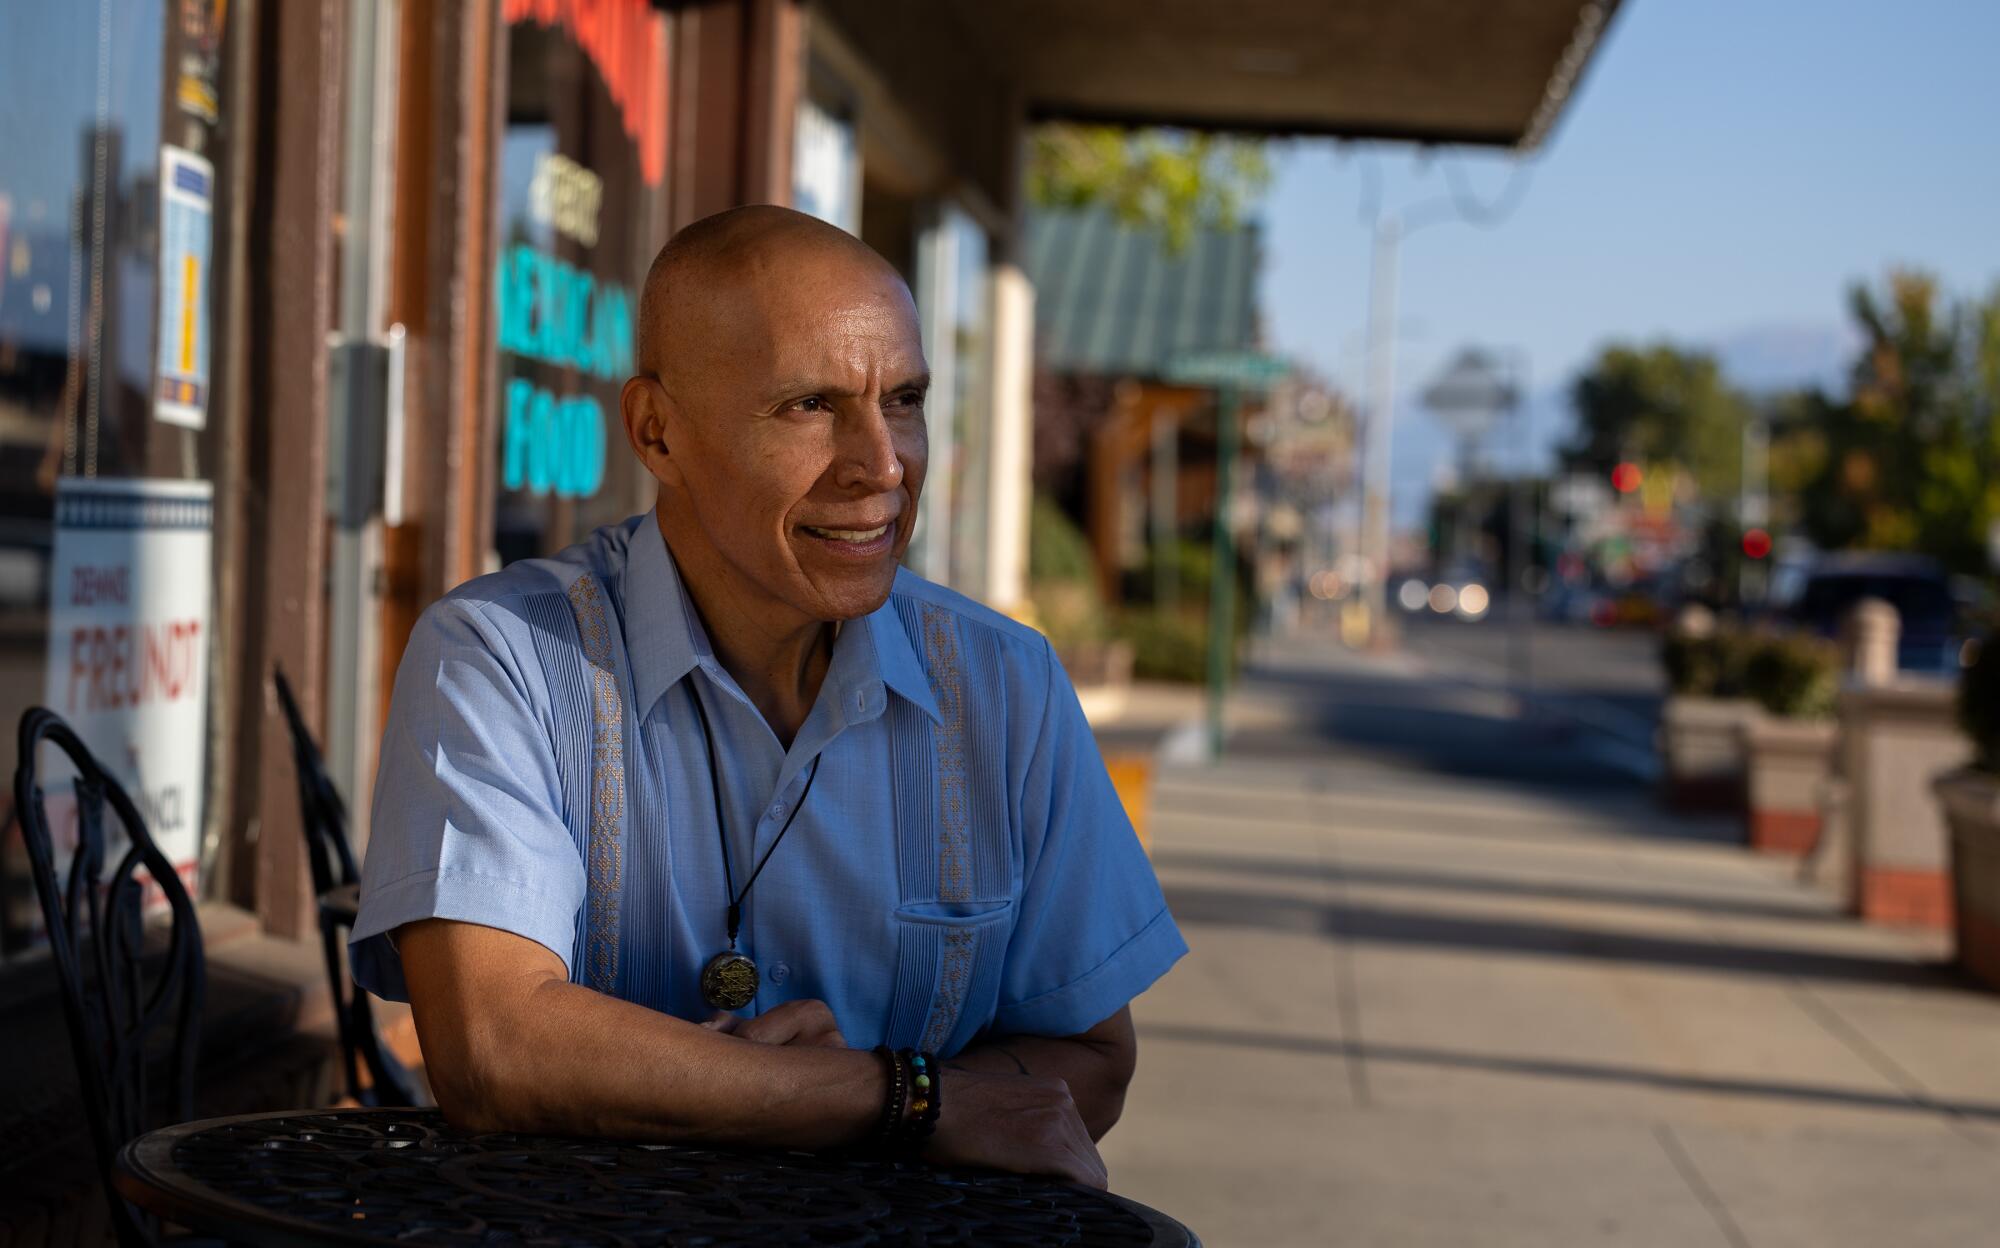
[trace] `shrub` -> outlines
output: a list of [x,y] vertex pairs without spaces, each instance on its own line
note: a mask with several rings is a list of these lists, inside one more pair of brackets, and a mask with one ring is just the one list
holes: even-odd
[[1971,664],[1962,671],[1958,694],[1958,714],[1960,724],[1974,744],[1977,765],[1987,771],[2000,773],[2000,633],[1991,634],[1976,647],[1978,651]]
[[1822,639],[1803,635],[1764,635],[1749,641],[1742,674],[1744,692],[1768,712],[1784,718],[1825,718],[1833,713],[1839,685],[1840,664],[1837,648]]
[[1119,637],[1133,646],[1133,673],[1137,678],[1199,684],[1206,679],[1208,634],[1205,613],[1197,610],[1172,610],[1140,608],[1120,613],[1116,628]]
[[1728,698],[1744,696],[1745,668],[1754,645],[1751,637],[1734,630],[1718,630],[1710,634],[1669,633],[1662,644],[1662,659],[1671,693],[1679,696]]
[[1037,623],[1060,651],[1088,647],[1103,641],[1110,632],[1092,554],[1086,538],[1052,499],[1038,495],[1031,510],[1030,549],[1030,597]]
[[1095,584],[1097,573],[1094,559],[1087,537],[1052,498],[1038,494],[1032,502],[1030,521],[1029,578],[1033,581],[1084,581]]
[[1091,647],[1107,639],[1111,630],[1101,597],[1093,581],[1043,581],[1030,586],[1030,597],[1034,610],[1036,624],[1060,651]]

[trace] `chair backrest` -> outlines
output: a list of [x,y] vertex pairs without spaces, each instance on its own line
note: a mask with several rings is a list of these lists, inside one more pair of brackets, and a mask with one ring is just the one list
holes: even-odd
[[303,820],[309,848],[308,856],[315,894],[322,897],[335,887],[356,882],[358,871],[346,836],[347,810],[325,769],[323,758],[304,720],[291,687],[281,668],[274,668],[274,680],[291,738]]
[[[344,971],[341,937],[353,915],[337,913],[327,897],[332,888],[357,882],[358,871],[346,833],[346,808],[326,771],[318,746],[306,725],[290,685],[281,668],[274,668],[274,681],[291,736],[310,866],[316,894],[319,898],[322,947],[334,1004],[349,1095],[362,1104],[381,1106],[416,1104],[406,1071],[380,1045],[367,996]],[[359,1077],[364,1066],[370,1077],[365,1087]]]
[[[173,865],[155,844],[136,805],[64,720],[47,708],[33,707],[21,719],[14,789],[18,815],[58,977],[89,1126],[121,1242],[149,1243],[144,1224],[116,1194],[111,1177],[117,1150],[150,1126],[150,1076],[162,1035],[170,1041],[171,1078],[163,1122],[190,1119],[206,968],[194,906]],[[37,768],[38,748],[45,742],[63,751],[73,765],[78,842],[65,879],[57,878],[56,856]],[[170,909],[169,939],[164,962],[151,972],[144,957],[141,867],[163,894]],[[106,803],[127,832],[129,847],[106,877]]]

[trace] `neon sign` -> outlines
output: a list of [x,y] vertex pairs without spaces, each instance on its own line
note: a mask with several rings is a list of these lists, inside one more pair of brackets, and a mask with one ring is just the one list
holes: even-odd
[[658,70],[658,51],[665,46],[665,16],[653,11],[647,0],[505,0],[501,13],[506,23],[529,21],[567,31],[595,65],[617,107],[625,131],[638,150],[642,177],[648,186],[659,187],[664,176],[669,105],[665,77]]

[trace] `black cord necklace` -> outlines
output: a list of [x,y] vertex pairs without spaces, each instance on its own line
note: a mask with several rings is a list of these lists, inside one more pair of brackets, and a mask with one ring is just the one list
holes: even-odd
[[689,689],[702,730],[725,875],[726,894],[729,898],[726,923],[729,948],[713,956],[702,969],[700,985],[704,1000],[713,1008],[732,1012],[751,1003],[759,987],[760,977],[755,961],[737,950],[743,903],[766,865],[805,805],[824,754],[815,755],[804,789],[778,834],[739,893],[734,887],[720,787],[719,769],[712,733],[698,688],[690,682]]

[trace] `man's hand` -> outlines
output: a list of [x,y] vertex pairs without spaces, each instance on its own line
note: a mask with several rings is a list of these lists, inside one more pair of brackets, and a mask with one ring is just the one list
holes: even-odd
[[990,1073],[954,1067],[940,1072],[943,1107],[936,1130],[924,1152],[925,1159],[938,1164],[978,1166],[1019,1173],[1048,1175],[1099,1189],[1107,1188],[1107,1171],[1065,1083],[1059,1079]]
[[995,1035],[976,1042],[947,1063],[950,1068],[1061,1079],[1065,1084],[1093,1140],[1101,1139],[1118,1120],[1136,1064],[1136,1038],[1128,1006],[1079,1035],[1061,1037],[1022,1035]]
[[702,1022],[701,1026],[739,1038],[765,1044],[836,1048],[848,1048],[831,1010],[824,1002],[812,998],[785,1002],[752,1018],[744,1019],[732,1013],[719,1013]]

